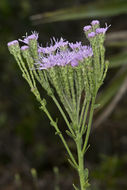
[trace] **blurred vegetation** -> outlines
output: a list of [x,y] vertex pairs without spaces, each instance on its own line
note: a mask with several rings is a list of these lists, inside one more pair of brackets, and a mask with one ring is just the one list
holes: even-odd
[[[24,0],[20,1],[14,0],[0,0],[0,85],[1,89],[0,96],[0,190],[22,189],[24,190],[33,189],[49,189],[72,190],[71,183],[74,177],[77,182],[77,177],[72,169],[71,170],[66,160],[67,156],[58,137],[54,135],[54,130],[49,126],[49,122],[44,114],[38,108],[38,104],[31,93],[29,88],[23,79],[19,70],[15,62],[9,53],[6,45],[8,41],[20,38],[27,33],[36,30],[40,33],[40,42],[45,46],[52,36],[58,38],[62,37],[71,41],[76,41],[80,40],[87,43],[82,30],[83,26],[88,24],[93,19],[100,19],[102,26],[106,23],[111,26],[107,35],[106,44],[106,57],[110,62],[110,69],[106,80],[101,90],[97,100],[101,105],[96,111],[93,129],[90,140],[91,147],[86,154],[87,157],[85,163],[90,170],[91,184],[91,190],[123,190],[127,189],[127,133],[127,54],[127,0],[65,0],[61,1],[57,0]],[[65,129],[65,125],[58,111],[52,102],[48,97],[48,107],[54,118],[59,117],[59,124],[61,128]],[[31,168],[36,168],[37,172],[37,178],[33,178],[31,172]],[[72,150],[75,151],[73,145],[68,137],[68,142],[72,146]],[[59,169],[52,169],[56,165],[60,168]],[[44,95],[47,99],[45,92]]]

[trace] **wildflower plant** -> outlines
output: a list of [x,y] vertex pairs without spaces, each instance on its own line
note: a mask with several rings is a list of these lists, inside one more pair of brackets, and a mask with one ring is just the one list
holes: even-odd
[[[93,20],[90,25],[84,27],[83,29],[86,36],[90,43],[90,45],[84,45],[80,42],[72,43],[65,41],[62,37],[59,41],[53,38],[50,46],[44,47],[40,46],[38,42],[38,33],[34,32],[29,36],[25,36],[23,40],[16,40],[8,43],[8,47],[10,52],[14,57],[18,64],[23,76],[28,83],[30,87],[32,92],[41,106],[41,108],[49,118],[51,126],[55,128],[56,133],[60,138],[64,146],[68,153],[69,158],[68,159],[69,163],[75,168],[78,173],[79,177],[80,185],[81,186],[77,187],[73,184],[74,190],[86,190],[89,185],[88,178],[88,170],[85,166],[84,161],[84,156],[88,148],[89,148],[88,141],[90,133],[94,109],[98,106],[95,102],[97,93],[105,78],[108,68],[109,63],[105,59],[105,50],[104,45],[105,35],[108,28],[107,26],[104,28],[100,28],[100,24],[98,20]],[[37,82],[39,82],[42,88],[46,91],[48,96],[50,96],[58,108],[66,123],[67,127],[66,133],[75,143],[77,151],[77,158],[75,158],[70,149],[58,125],[58,121],[53,119],[48,110],[45,99],[41,97],[40,93],[37,86]],[[19,45],[19,41],[23,42],[24,44],[21,48]]]

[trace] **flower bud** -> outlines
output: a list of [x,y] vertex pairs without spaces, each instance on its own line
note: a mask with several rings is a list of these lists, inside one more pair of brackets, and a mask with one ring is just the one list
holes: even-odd
[[91,23],[93,30],[94,31],[98,28],[100,27],[100,22],[97,20],[93,20]]
[[26,45],[25,45],[21,47],[21,51],[24,58],[27,58],[29,54],[29,47]]
[[20,54],[20,49],[19,42],[16,40],[10,42],[6,45],[8,45],[8,50],[9,48],[10,53],[16,56],[19,54]]

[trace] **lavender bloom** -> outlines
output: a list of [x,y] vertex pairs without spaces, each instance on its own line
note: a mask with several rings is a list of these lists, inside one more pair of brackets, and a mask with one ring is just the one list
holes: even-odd
[[71,66],[74,67],[78,66],[78,61],[76,60],[72,60],[71,62]]
[[97,28],[96,30],[96,34],[105,34],[108,29],[108,27],[104,28]]
[[61,37],[59,41],[54,38],[53,39],[55,43],[56,48],[58,48],[63,47],[68,45],[68,41],[66,41]]
[[49,54],[53,53],[54,52],[58,49],[62,47],[64,47],[68,45],[68,41],[64,41],[64,39],[62,38],[60,38],[60,41],[59,41],[54,38],[53,39],[55,43],[53,46],[53,42],[51,39],[51,45],[46,47],[39,47],[38,49],[38,53]]
[[84,32],[86,32],[92,29],[91,25],[88,25],[83,28]]
[[69,43],[69,47],[73,50],[75,49],[79,49],[81,46],[81,42],[78,42],[74,43]]
[[21,47],[21,50],[24,51],[29,49],[29,47],[25,45]]
[[89,45],[87,49],[83,51],[83,57],[86,58],[94,56],[93,55],[93,51],[91,47]]
[[81,42],[77,43],[80,44],[80,49],[79,47],[78,51],[70,50],[69,48],[65,48],[67,49],[63,51],[61,50],[55,52],[57,53],[52,54],[52,53],[45,55],[47,56],[43,56],[41,57],[40,55],[40,61],[38,62],[39,66],[39,69],[46,69],[56,66],[65,66],[69,64],[71,64],[72,67],[78,66],[78,63],[82,61],[86,58],[91,57],[93,54],[92,48],[88,46],[83,46],[82,47]]
[[20,43],[16,40],[12,41],[7,43],[9,44],[7,44],[8,46],[9,47],[14,45],[18,45]]
[[96,34],[102,34],[100,33],[104,34],[105,34],[105,33],[107,30],[107,28],[97,28],[96,30]]
[[56,51],[57,47],[55,46],[50,45],[52,46],[48,47],[39,47],[38,49],[38,53],[49,54],[55,51]]
[[104,28],[97,28],[96,30],[96,34],[105,34],[108,29],[111,25],[107,26],[107,23],[106,25],[105,23],[106,27]]
[[101,23],[97,20],[93,20],[91,23],[91,25],[95,26],[93,25],[99,25]]
[[26,44],[29,44],[29,40],[33,39],[38,40],[38,33],[34,31],[33,33],[32,31],[32,34],[28,36],[27,35],[22,37],[25,38],[23,40],[21,39],[18,40]]
[[88,38],[94,38],[96,34],[95,32],[90,32],[92,33],[88,33]]

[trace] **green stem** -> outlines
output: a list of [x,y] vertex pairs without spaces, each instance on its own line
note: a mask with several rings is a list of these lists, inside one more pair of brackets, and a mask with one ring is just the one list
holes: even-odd
[[86,135],[85,140],[85,142],[83,146],[83,151],[82,149],[83,154],[84,154],[87,146],[90,133],[92,121],[94,109],[95,97],[92,98],[92,99],[90,112],[88,124]]
[[76,145],[77,143],[77,147],[78,159],[78,171],[80,183],[80,186],[81,190],[86,190],[85,187],[85,183],[84,168],[84,158],[82,150],[82,137],[79,133],[77,140]]
[[77,99],[77,123],[79,126],[80,129],[80,123],[79,125],[80,120],[79,116],[80,110],[80,106],[81,94]]
[[84,111],[86,104],[86,99],[85,97],[82,105],[82,107],[80,117],[79,126],[81,127],[82,122],[83,118]]
[[54,95],[52,98],[55,103],[56,104],[58,108],[66,123],[69,129],[73,136],[75,136],[74,132],[71,127],[69,122],[66,116],[59,103],[55,97]]
[[[81,130],[81,134],[83,134],[84,129],[86,121],[89,108],[89,106],[90,102],[87,102],[85,110],[84,118],[82,124]],[[84,113],[84,110],[83,111]]]
[[57,133],[60,137],[69,155],[72,161],[76,168],[78,167],[78,166],[73,155],[72,154],[65,140],[58,127],[57,124],[52,118],[46,107],[44,107],[43,111],[45,112],[51,122],[51,123],[54,127]]

